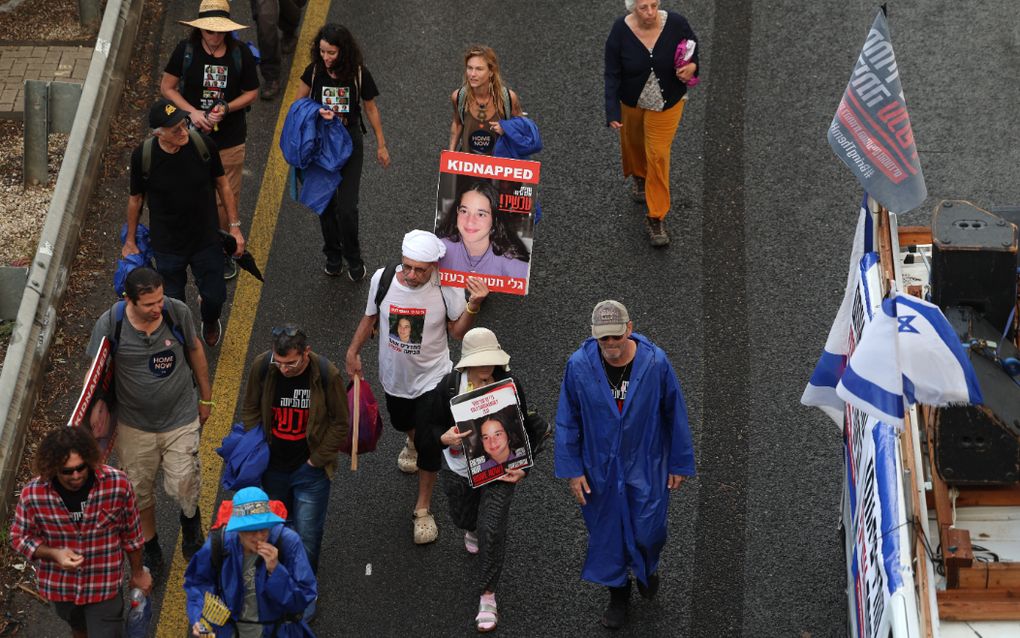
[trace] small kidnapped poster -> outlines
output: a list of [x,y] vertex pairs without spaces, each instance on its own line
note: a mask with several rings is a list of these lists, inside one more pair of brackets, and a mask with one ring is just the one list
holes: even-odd
[[470,431],[471,435],[464,438],[462,443],[464,456],[468,461],[469,477],[472,487],[478,487],[497,479],[512,469],[524,469],[533,465],[532,453],[525,429],[517,395],[516,385],[512,381],[502,381],[455,396],[450,402],[452,415],[460,432]]
[[[103,336],[96,355],[87,373],[82,391],[68,422],[68,426],[89,428],[97,440],[104,461],[112,449],[116,423],[114,414],[115,406],[110,400],[113,394],[113,355],[111,341]],[[91,419],[91,412],[96,402],[100,397],[108,402],[106,414],[97,415],[95,419]]]
[[527,295],[533,253],[536,198],[541,166],[539,162],[444,151],[441,156],[434,231],[446,247],[446,254],[439,262],[440,282],[444,285],[464,288],[468,276],[482,277],[491,291],[519,295]]

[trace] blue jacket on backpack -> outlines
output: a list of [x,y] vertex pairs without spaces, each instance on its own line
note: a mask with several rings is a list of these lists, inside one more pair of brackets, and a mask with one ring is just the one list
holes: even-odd
[[302,98],[293,103],[285,120],[279,144],[284,157],[288,164],[301,172],[302,185],[296,199],[321,216],[341,181],[340,169],[345,165],[351,154],[353,146],[349,133],[339,119],[326,120],[319,115],[321,104],[308,98]]
[[[301,614],[317,598],[317,583],[308,561],[300,538],[297,533],[279,524],[270,530],[268,541],[279,548],[278,564],[272,573],[268,572],[261,556],[256,561],[255,585],[259,620],[264,623],[263,636],[273,635],[275,621],[285,621],[288,614]],[[232,619],[236,620],[244,606],[243,550],[237,532],[223,531],[223,566],[219,574],[213,573],[211,537],[207,537],[206,541],[189,563],[184,578],[189,628],[200,619],[206,592],[220,595],[230,610]],[[275,637],[280,638],[314,638],[314,634],[305,621],[281,622]],[[216,638],[224,638],[236,635],[229,622],[226,626],[216,628]]]
[[536,124],[528,118],[522,117],[515,117],[499,121],[504,134],[498,136],[493,151],[493,156],[517,159],[528,159],[530,155],[540,152],[543,147],[539,132]]
[[[537,125],[530,118],[520,117],[515,117],[499,121],[504,134],[499,135],[493,150],[493,156],[517,159],[529,159],[530,155],[540,152],[543,147]],[[542,217],[542,209],[540,203],[535,201],[535,222],[538,223]]]

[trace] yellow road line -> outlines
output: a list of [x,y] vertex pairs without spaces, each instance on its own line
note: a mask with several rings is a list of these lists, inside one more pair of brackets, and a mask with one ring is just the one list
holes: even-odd
[[[199,454],[203,470],[200,492],[200,507],[207,525],[211,523],[219,487],[221,460],[214,452],[229,431],[236,406],[249,343],[262,292],[262,283],[242,273],[237,279],[228,322],[217,363],[212,398],[217,407],[204,427]],[[264,271],[276,226],[280,203],[285,190],[288,167],[283,158],[278,143],[287,111],[296,96],[301,72],[307,63],[299,48],[294,55],[287,84],[282,99],[250,231],[247,237],[251,252]],[[178,638],[187,631],[186,600],[183,590],[183,577],[187,562],[177,550],[167,579],[165,594],[158,623],[156,638]],[[298,42],[309,42],[320,26],[326,22],[330,0],[310,0],[305,10],[304,19]]]

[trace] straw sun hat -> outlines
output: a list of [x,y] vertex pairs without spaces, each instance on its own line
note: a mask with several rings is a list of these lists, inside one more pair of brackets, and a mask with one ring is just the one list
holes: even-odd
[[198,19],[190,21],[180,21],[181,24],[213,32],[230,32],[248,28],[229,19],[230,6],[228,0],[201,0]]

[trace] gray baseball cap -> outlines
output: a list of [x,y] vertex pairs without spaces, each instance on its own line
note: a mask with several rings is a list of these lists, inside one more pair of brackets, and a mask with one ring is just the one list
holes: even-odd
[[625,306],[616,300],[605,300],[597,304],[594,308],[591,319],[592,329],[592,335],[596,338],[608,336],[619,336],[625,334],[627,330],[627,325],[630,320],[628,312]]

